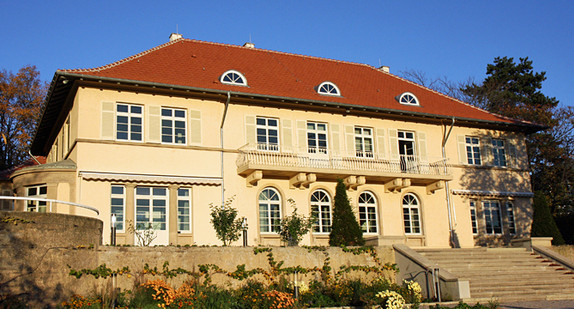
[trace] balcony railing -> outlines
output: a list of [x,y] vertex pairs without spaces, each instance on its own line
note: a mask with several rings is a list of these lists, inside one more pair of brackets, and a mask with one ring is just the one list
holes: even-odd
[[314,149],[310,150],[287,149],[274,145],[261,144],[253,145],[248,144],[239,149],[239,156],[236,163],[240,172],[252,169],[274,169],[272,167],[291,168],[295,171],[314,169],[344,171],[356,173],[399,174],[407,174],[441,176],[451,176],[451,171],[446,159],[438,158],[425,158],[409,155],[402,155],[395,159],[382,158],[378,154],[371,152],[363,152],[343,153],[328,149]]

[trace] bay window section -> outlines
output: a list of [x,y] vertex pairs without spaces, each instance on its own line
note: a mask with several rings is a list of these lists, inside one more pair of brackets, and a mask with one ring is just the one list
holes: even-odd
[[502,232],[501,216],[500,209],[500,205],[499,201],[495,200],[482,201],[482,203],[484,216],[486,228],[486,234],[501,234]]
[[177,191],[178,196],[177,200],[178,222],[177,220],[178,228],[178,232],[191,232],[191,203],[190,188],[179,188]]
[[161,231],[165,231],[167,228],[167,207],[168,201],[167,188],[161,187],[136,187],[136,229],[141,230],[152,229]]
[[[42,198],[47,199],[47,185],[44,184],[40,185],[31,186],[26,188],[26,197]],[[27,211],[34,212],[47,212],[47,201],[36,201],[28,200],[27,203]]]
[[120,185],[111,185],[111,214],[116,216],[116,222],[115,227],[117,231],[124,232],[125,216],[125,204],[126,198],[125,191],[125,187]]

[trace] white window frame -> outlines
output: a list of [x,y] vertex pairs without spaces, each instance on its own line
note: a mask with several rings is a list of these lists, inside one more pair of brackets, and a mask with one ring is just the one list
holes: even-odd
[[[116,214],[116,222],[115,227],[117,230],[117,232],[125,232],[125,219],[126,193],[126,189],[124,185],[111,185],[110,198],[110,211],[112,215]],[[114,188],[121,188],[122,193],[114,193]]]
[[279,230],[281,217],[281,204],[282,206],[281,196],[278,191],[278,190],[272,187],[266,187],[259,193],[258,198],[259,227],[260,234],[276,234]]
[[328,125],[325,123],[309,121],[307,123],[307,149],[308,153],[319,154],[328,154]]
[[337,96],[341,96],[341,94],[340,90],[337,86],[337,85],[331,82],[327,81],[326,81],[322,83],[317,87],[317,93],[321,94],[322,95]]
[[[192,233],[192,207],[191,192],[191,188],[177,188],[177,228],[179,233]],[[187,228],[182,227],[182,225],[187,225]],[[184,213],[184,211],[188,213]]]
[[[501,209],[500,200],[482,200],[483,215],[485,222],[485,230],[486,234],[491,235],[499,235],[503,233],[502,222]],[[494,224],[498,223],[498,227]],[[497,227],[499,228],[497,232]]]
[[400,104],[414,106],[420,106],[418,98],[412,93],[410,92],[405,92],[400,95],[398,100]]
[[[275,151],[279,151],[280,144],[279,135],[279,119],[275,118],[267,117],[262,117],[258,116],[256,119],[256,134],[257,148],[258,150]],[[276,143],[271,142],[274,139],[276,139]],[[274,121],[275,125],[271,125]]]
[[377,200],[375,196],[372,192],[368,191],[363,191],[359,196],[358,202],[359,208],[359,219],[360,225],[364,234],[378,234],[378,227]]
[[[166,144],[183,145],[187,144],[187,111],[184,109],[173,108],[167,107],[161,107],[161,143]],[[183,127],[175,127],[179,122],[179,124],[183,123]],[[166,141],[165,138],[170,138],[172,141]],[[170,115],[164,115],[169,111]],[[179,117],[175,115],[180,114]],[[177,142],[179,140],[182,142]]]
[[[47,199],[47,184],[39,184],[37,185],[29,186],[25,187],[26,189],[26,197],[42,198]],[[29,200],[27,203],[26,211],[35,212],[48,212],[48,206],[46,201],[33,201]],[[34,193],[30,192],[34,189]],[[44,191],[44,193],[41,192]]]
[[[407,193],[402,200],[403,216],[404,230],[406,235],[422,235],[421,212],[420,203],[419,199],[416,195],[411,193]],[[417,203],[413,203],[414,200]]]
[[470,200],[469,203],[470,212],[471,226],[472,234],[474,235],[478,235],[478,228],[477,213],[477,209],[476,204],[477,206],[477,201],[475,200]]
[[[169,223],[169,218],[167,217],[169,205],[169,191],[167,187],[139,186],[135,187],[135,198],[134,198],[136,217],[135,227],[139,230],[144,230],[148,228],[148,223],[152,224],[153,229],[160,231],[166,231]],[[147,207],[148,220],[144,222],[138,218],[140,211],[145,207]],[[163,216],[164,215],[163,220],[156,221],[158,218],[156,211],[162,208],[164,208]],[[138,204],[137,202],[147,200],[149,204],[147,206]],[[138,189],[145,189],[149,189],[149,194],[144,194]],[[166,195],[156,194],[156,190],[160,190],[165,192]],[[163,201],[164,206],[154,204],[157,200],[159,202]],[[161,213],[159,213],[159,219],[161,219]],[[145,225],[141,225],[141,223],[146,223]]]
[[482,161],[480,149],[480,139],[477,137],[469,136],[465,136],[465,144],[467,160],[467,164],[472,165],[478,165],[476,166],[482,165]]
[[515,220],[514,203],[511,201],[506,201],[505,203],[506,209],[506,213],[508,224],[508,231],[510,235],[515,235],[516,233],[516,224]]
[[501,167],[505,167],[507,166],[507,162],[505,146],[505,140],[501,139],[492,139],[491,143],[493,160],[492,162],[494,166]]
[[[116,103],[116,113],[115,134],[116,140],[120,140],[136,142],[143,142],[144,136],[144,107],[140,105],[128,103]],[[120,124],[119,119],[121,117],[127,117],[127,123],[122,123]],[[127,126],[127,130],[120,131],[119,128],[120,125],[123,125]],[[127,106],[127,112],[119,110],[120,106]],[[128,135],[124,138],[120,138],[119,135],[120,133]],[[140,132],[135,131],[133,130],[139,126]],[[141,109],[139,113],[133,110],[138,108]],[[139,134],[139,139],[135,138],[135,134]],[[139,125],[137,122],[139,118]]]
[[314,234],[327,234],[331,232],[332,226],[332,202],[329,193],[322,189],[318,189],[313,192],[310,199],[310,203],[312,215],[316,220],[312,228]]
[[[355,155],[356,157],[360,157],[373,158],[374,154],[374,146],[373,129],[368,127],[356,126],[354,127]],[[370,151],[366,150],[367,143],[365,142],[370,139]],[[368,134],[364,132],[370,132]]]
[[224,84],[242,86],[248,86],[247,81],[244,75],[241,73],[235,70],[228,70],[222,74],[220,78],[220,82]]

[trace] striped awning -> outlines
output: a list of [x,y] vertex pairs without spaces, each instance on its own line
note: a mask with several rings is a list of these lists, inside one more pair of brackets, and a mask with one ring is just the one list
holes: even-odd
[[140,183],[167,184],[190,185],[213,185],[218,186],[222,184],[221,178],[209,177],[191,177],[167,175],[134,174],[124,173],[114,173],[92,172],[81,171],[79,175],[83,180],[102,181],[131,182]]

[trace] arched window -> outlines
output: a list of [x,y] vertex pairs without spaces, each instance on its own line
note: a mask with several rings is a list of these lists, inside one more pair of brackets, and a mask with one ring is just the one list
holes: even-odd
[[420,209],[420,204],[418,198],[413,194],[409,193],[404,196],[402,201],[403,207],[403,214],[404,222],[405,234],[421,235]]
[[311,202],[310,202],[312,214],[317,220],[313,226],[313,232],[318,233],[330,233],[332,225],[332,221],[331,200],[329,195],[326,191],[319,189],[314,192],[311,196]]
[[413,94],[409,92],[404,92],[406,93],[401,94],[398,101],[399,101],[399,103],[406,105],[412,105],[419,106],[419,102],[416,96]]
[[240,72],[233,70],[229,70],[224,73],[220,78],[220,82],[226,84],[234,85],[247,86],[247,82],[245,77]]
[[259,195],[258,201],[259,203],[259,218],[260,232],[265,233],[273,233],[278,232],[280,222],[281,214],[281,198],[279,194],[276,189],[270,187],[266,187]]
[[340,92],[339,89],[334,83],[325,81],[318,86],[317,91],[320,94],[336,96],[340,96]]
[[378,233],[377,220],[377,203],[374,195],[370,192],[367,191],[360,194],[359,199],[359,217],[360,225],[362,229],[363,233]]

